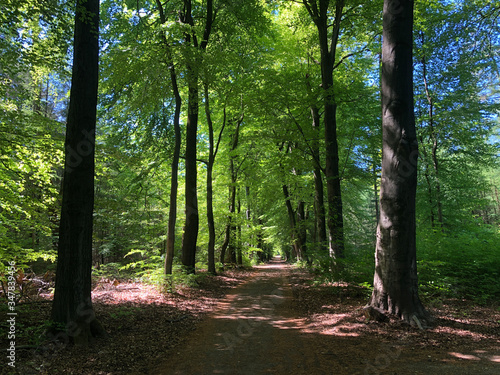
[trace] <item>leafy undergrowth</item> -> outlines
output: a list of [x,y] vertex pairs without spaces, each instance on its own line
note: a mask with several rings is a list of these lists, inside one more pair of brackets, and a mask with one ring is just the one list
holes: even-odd
[[[171,350],[182,341],[213,308],[229,289],[233,288],[249,276],[249,272],[242,270],[229,270],[217,277],[206,275],[197,278],[196,287],[178,287],[175,293],[161,293],[154,286],[136,282],[103,279],[96,283],[92,293],[94,308],[97,317],[109,334],[109,339],[97,339],[89,348],[65,347],[43,341],[42,334],[49,322],[51,305],[48,295],[41,295],[38,300],[17,306],[16,329],[16,367],[15,372],[2,365],[1,374],[90,374],[94,375],[107,374],[146,374],[157,359],[172,355]],[[0,345],[2,349],[8,347],[7,336],[2,330]]]

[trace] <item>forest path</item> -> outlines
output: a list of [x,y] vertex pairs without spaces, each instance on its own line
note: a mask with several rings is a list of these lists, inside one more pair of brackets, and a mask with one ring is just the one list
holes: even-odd
[[254,267],[255,271],[249,280],[231,291],[218,306],[213,314],[184,342],[161,368],[155,369],[154,374],[234,374],[249,375],[269,373],[276,374],[312,374],[311,367],[318,363],[312,350],[303,350],[308,347],[299,330],[303,320],[295,318],[291,310],[292,292],[287,278],[289,265],[282,261],[276,259],[265,265]]
[[499,374],[500,355],[484,361],[452,361],[444,359],[448,355],[436,348],[417,348],[396,338],[388,341],[375,334],[362,334],[364,324],[349,324],[343,319],[349,314],[339,314],[339,320],[328,324],[334,328],[327,331],[320,329],[294,310],[293,296],[289,278],[290,266],[277,258],[268,264],[256,267],[249,279],[229,292],[211,315],[178,346],[166,354],[167,360],[157,366],[150,374],[179,375],[197,375],[220,374],[243,375],[271,374],[284,375],[306,375],[322,374],[329,375],[378,374],[438,374],[442,375],[453,374]]

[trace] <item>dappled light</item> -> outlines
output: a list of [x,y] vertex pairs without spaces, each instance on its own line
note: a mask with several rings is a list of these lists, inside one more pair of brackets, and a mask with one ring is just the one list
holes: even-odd
[[452,357],[462,360],[469,361],[487,361],[496,363],[500,363],[500,355],[496,355],[491,353],[484,350],[475,350],[471,352],[473,353],[467,352],[464,353],[460,352],[449,352],[448,354]]

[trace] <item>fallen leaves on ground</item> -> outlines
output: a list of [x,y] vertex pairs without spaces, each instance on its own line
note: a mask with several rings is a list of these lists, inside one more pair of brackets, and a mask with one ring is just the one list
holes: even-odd
[[[161,293],[153,286],[121,280],[102,280],[94,286],[93,301],[96,315],[110,335],[109,339],[98,339],[88,348],[62,346],[36,341],[43,331],[43,324],[50,318],[51,301],[41,300],[19,306],[17,320],[19,334],[16,340],[17,374],[130,375],[147,374],[160,360],[164,361],[173,356],[191,331],[211,312],[227,291],[245,280],[251,273],[247,270],[231,270],[217,277],[208,276],[201,278],[198,287],[185,287],[174,293]],[[430,310],[437,320],[433,327],[423,331],[404,325],[393,318],[387,323],[366,323],[362,308],[370,296],[365,288],[345,283],[313,284],[313,276],[306,271],[292,268],[289,277],[293,294],[292,311],[303,323],[303,332],[316,334],[321,341],[321,355],[332,355],[338,365],[343,367],[349,373],[350,363],[360,358],[367,358],[367,369],[374,369],[380,373],[394,374],[406,372],[389,371],[389,367],[373,367],[384,355],[399,366],[417,364],[422,372],[432,373],[434,367],[422,368],[424,361],[431,366],[444,364],[461,366],[471,362],[484,361],[485,365],[500,364],[500,312],[497,306],[475,306],[470,301],[456,300],[443,300]],[[2,334],[1,349],[7,347],[6,335]],[[373,353],[366,353],[367,348],[373,348]],[[341,342],[333,337],[344,337]],[[412,355],[404,357],[405,352]]]

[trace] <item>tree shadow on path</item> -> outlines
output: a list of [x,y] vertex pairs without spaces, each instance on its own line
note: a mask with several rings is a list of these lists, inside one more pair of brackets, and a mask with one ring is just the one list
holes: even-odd
[[232,374],[236,375],[275,374],[344,374],[348,375],[355,374],[499,374],[500,355],[498,348],[488,348],[480,353],[463,354],[455,352],[444,353],[438,350],[430,356],[428,350],[423,351],[400,339],[390,340],[359,329],[364,323],[353,324],[342,314],[328,324],[328,329],[313,325],[294,309],[293,298],[288,276],[290,266],[281,261],[275,260],[267,265],[256,267],[253,276],[246,282],[231,291],[224,300],[220,302],[212,315],[178,347],[168,354],[169,359],[155,367],[151,374]]

